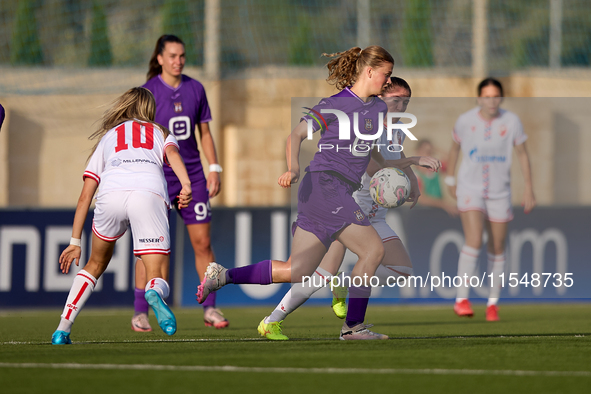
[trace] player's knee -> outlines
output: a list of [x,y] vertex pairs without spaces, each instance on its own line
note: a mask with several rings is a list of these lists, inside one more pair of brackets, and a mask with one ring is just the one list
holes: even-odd
[[192,240],[192,244],[193,248],[196,253],[206,253],[210,251],[211,249],[211,240],[210,236],[204,236]]

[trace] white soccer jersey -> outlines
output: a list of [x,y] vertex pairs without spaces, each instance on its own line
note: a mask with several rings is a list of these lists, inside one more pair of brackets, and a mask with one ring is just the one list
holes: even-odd
[[[360,206],[371,222],[377,220],[384,220],[387,212],[387,208],[382,207],[375,202],[372,198],[369,191],[369,186],[371,178],[366,172],[362,177],[361,181],[362,185],[362,189],[354,193],[353,196],[355,200]],[[397,160],[401,158],[401,149],[406,136],[403,131],[396,129],[392,133],[392,140],[388,140],[386,131],[385,130],[376,144],[380,144],[380,152],[385,160]]]
[[476,107],[460,116],[456,122],[453,132],[453,138],[461,147],[463,159],[458,172],[457,189],[457,196],[470,195],[493,199],[504,198],[510,195],[510,172],[513,146],[523,144],[527,138],[518,115],[500,108],[498,116],[490,121],[485,120],[479,115],[480,107]]
[[178,146],[176,139],[171,133],[165,140],[161,131],[152,124],[138,121],[127,121],[110,130],[103,136],[91,158],[83,176],[95,179],[100,184],[97,199],[102,195],[111,191],[139,190],[152,192],[162,197],[165,202],[170,206],[163,170],[166,147],[170,145]]

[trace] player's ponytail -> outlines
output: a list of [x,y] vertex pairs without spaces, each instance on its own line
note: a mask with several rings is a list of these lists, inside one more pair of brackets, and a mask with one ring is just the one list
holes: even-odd
[[155,48],[150,60],[149,65],[149,70],[147,74],[147,81],[162,73],[162,67],[159,63],[157,57],[162,54],[165,49],[166,43],[178,43],[184,46],[184,42],[178,37],[174,35],[162,35],[157,41]]
[[100,122],[99,128],[88,138],[97,140],[89,157],[94,153],[102,137],[110,130],[120,124],[130,120],[137,120],[154,124],[162,132],[165,140],[171,132],[167,128],[155,122],[156,105],[154,97],[150,91],[142,87],[133,87],[114,101],[112,106],[105,112]]
[[380,67],[383,63],[390,63],[394,64],[394,59],[385,49],[379,46],[370,46],[364,49],[358,47],[354,47],[346,51],[329,54],[323,52],[322,56],[334,58],[328,62],[327,67],[329,71],[327,82],[334,84],[340,90],[355,83],[357,78],[366,65],[373,68]]

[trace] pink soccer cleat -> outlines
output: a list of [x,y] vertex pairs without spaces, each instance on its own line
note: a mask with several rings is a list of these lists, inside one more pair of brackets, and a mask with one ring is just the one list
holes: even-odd
[[218,329],[224,328],[230,326],[228,321],[220,310],[212,307],[207,309],[204,313],[204,322],[205,326],[210,327],[212,326]]
[[491,305],[487,307],[486,312],[486,320],[489,321],[497,321],[499,320],[498,311],[498,307],[495,305]]
[[473,311],[470,304],[469,300],[465,299],[463,300],[455,303],[454,307],[454,311],[458,316],[463,317],[473,317]]

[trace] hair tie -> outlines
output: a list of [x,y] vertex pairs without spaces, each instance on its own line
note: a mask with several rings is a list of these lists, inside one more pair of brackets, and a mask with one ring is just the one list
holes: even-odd
[[362,48],[358,54],[359,58],[361,55],[363,50]]

